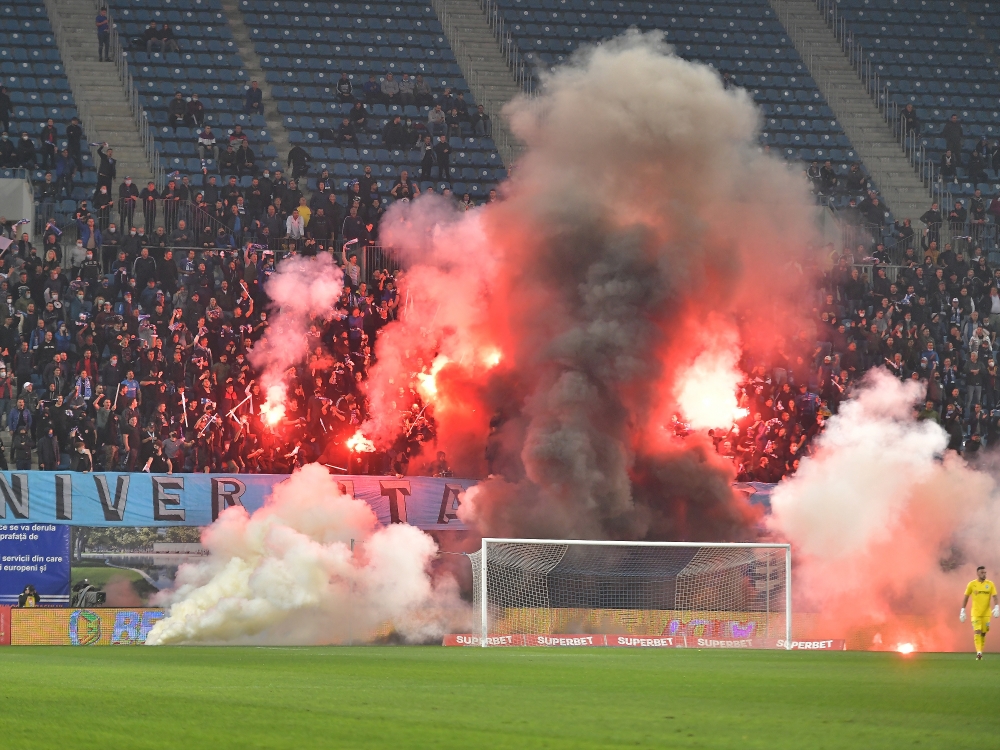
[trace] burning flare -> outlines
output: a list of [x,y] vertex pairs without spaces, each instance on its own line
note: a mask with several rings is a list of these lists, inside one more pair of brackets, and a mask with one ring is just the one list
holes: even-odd
[[420,393],[425,399],[432,400],[438,395],[438,391],[436,379],[439,372],[450,362],[449,358],[443,355],[438,355],[432,363],[429,373],[417,373],[417,378],[419,382],[418,387]]
[[502,361],[502,352],[497,349],[492,349],[485,352],[482,357],[483,364],[488,368],[496,367]]
[[360,429],[353,436],[345,442],[350,451],[359,453],[364,452],[375,452],[375,446],[373,442],[364,436]]
[[285,417],[285,393],[284,388],[280,385],[276,385],[268,387],[266,401],[260,406],[260,414],[263,421],[268,425],[272,427],[278,424]]
[[721,347],[703,351],[697,356],[690,366],[681,372],[675,391],[676,398],[681,411],[693,429],[706,429],[730,426],[735,419],[741,416],[736,397],[737,387],[742,377],[738,368],[739,349],[733,333],[731,342],[722,342]]

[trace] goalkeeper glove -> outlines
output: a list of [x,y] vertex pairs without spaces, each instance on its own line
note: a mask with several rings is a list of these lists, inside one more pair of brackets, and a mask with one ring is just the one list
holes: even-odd
[[966,615],[965,608],[960,609],[960,622],[964,623],[966,620]]
[[992,613],[994,618],[1000,618],[1000,605],[996,605],[994,608]]

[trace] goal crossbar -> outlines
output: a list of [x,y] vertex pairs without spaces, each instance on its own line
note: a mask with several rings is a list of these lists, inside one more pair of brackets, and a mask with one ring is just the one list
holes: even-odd
[[785,576],[784,586],[785,628],[784,649],[792,649],[792,590],[791,567],[791,545],[786,543],[771,543],[707,542],[703,543],[659,541],[576,540],[558,539],[526,539],[491,537],[482,539],[479,564],[481,621],[481,647],[488,647],[489,631],[488,551],[491,544],[546,545],[566,546],[570,545],[616,547],[673,547],[731,549],[763,549],[784,550]]

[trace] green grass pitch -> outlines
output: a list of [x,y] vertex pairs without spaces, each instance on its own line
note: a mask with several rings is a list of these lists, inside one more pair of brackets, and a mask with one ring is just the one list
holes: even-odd
[[0,649],[0,745],[7,750],[50,748],[241,748],[627,748],[933,748],[996,747],[996,700],[1000,692],[1000,657],[991,655],[978,664],[969,654],[922,654],[906,657],[888,653],[603,649],[489,649],[428,647],[228,648],[156,648],[14,647]]

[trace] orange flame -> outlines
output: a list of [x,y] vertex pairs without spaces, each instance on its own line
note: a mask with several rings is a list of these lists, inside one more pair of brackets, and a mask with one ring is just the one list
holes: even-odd
[[441,370],[450,362],[449,358],[443,355],[438,355],[432,364],[429,373],[417,373],[418,385],[418,389],[423,397],[428,400],[432,400],[436,397],[438,393],[436,377]]
[[263,421],[268,425],[272,427],[280,422],[285,417],[285,392],[283,387],[278,385],[268,387],[266,402],[260,406],[260,414]]
[[502,361],[502,352],[498,349],[490,349],[483,353],[482,358],[483,364],[489,369],[497,366]]
[[350,451],[355,452],[375,452],[375,447],[373,441],[367,439],[359,429],[353,436],[345,442]]
[[705,350],[681,373],[675,388],[675,395],[681,411],[689,424],[696,430],[729,426],[735,418],[739,419],[736,395],[737,386],[742,376],[737,367],[739,352],[737,345]]

